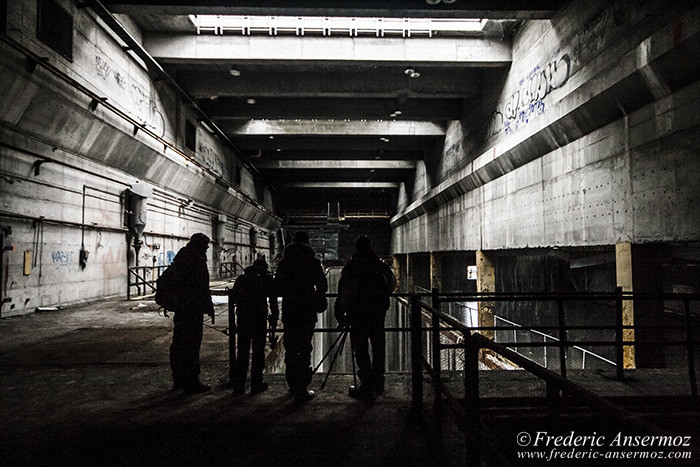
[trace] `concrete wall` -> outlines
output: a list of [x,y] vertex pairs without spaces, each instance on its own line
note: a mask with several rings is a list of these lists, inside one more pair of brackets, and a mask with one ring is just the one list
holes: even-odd
[[402,194],[402,211],[392,219],[394,253],[453,250],[479,250],[558,246],[574,247],[647,242],[695,241],[700,240],[700,213],[696,207],[700,180],[692,175],[700,168],[697,147],[700,119],[695,111],[700,99],[698,36],[700,13],[697,7],[687,10],[658,1],[644,2],[622,0],[611,2],[572,2],[552,20],[527,22],[514,38],[512,68],[502,82],[485,84],[500,87],[500,93],[490,88],[484,94],[500,96],[478,126],[471,121],[450,125],[442,162],[429,167],[431,174],[418,173],[412,192],[407,188]]
[[[0,41],[0,94],[13,97],[0,100],[0,225],[4,246],[0,286],[3,300],[2,315],[25,313],[41,306],[61,305],[108,296],[126,295],[127,266],[167,264],[192,233],[202,231],[214,239],[216,215],[227,215],[224,240],[209,252],[212,276],[218,275],[218,263],[233,258],[248,265],[258,253],[269,256],[269,235],[281,222],[272,212],[270,191],[259,187],[232,148],[201,125],[197,115],[165,82],[152,80],[142,61],[122,49],[122,44],[88,8],[78,9],[73,1],[60,3],[73,17],[73,60],[68,60],[38,39],[36,2],[31,0],[8,2],[8,43]],[[135,183],[148,183],[155,191],[147,203],[147,223],[137,257],[127,232],[125,190]],[[185,126],[188,121],[195,125],[196,146],[190,150],[185,143]],[[257,248],[250,246],[250,228],[257,230]],[[103,97],[111,108],[95,103],[91,96]],[[80,250],[90,253],[84,267],[80,263]],[[134,24],[124,24],[137,39],[140,35]]]

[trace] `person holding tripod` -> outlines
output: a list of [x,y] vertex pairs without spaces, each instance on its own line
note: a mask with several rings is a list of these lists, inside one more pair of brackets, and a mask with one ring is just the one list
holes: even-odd
[[[359,387],[351,386],[349,393],[352,397],[374,400],[375,395],[384,392],[385,354],[386,341],[384,326],[385,316],[390,304],[389,296],[396,287],[396,280],[390,268],[376,254],[371,247],[371,241],[369,237],[362,235],[355,242],[356,251],[342,271],[338,287],[338,296],[335,306],[335,315],[341,327],[349,324],[351,344],[360,380]],[[373,355],[370,357],[370,343]]]

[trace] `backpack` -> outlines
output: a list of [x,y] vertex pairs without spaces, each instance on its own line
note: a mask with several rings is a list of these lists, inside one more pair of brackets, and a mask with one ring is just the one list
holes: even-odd
[[155,302],[162,308],[167,311],[175,311],[179,304],[180,273],[179,268],[172,264],[157,278],[156,285]]

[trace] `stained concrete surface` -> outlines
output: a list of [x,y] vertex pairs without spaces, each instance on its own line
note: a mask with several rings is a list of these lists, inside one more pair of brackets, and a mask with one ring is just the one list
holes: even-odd
[[[0,452],[5,465],[340,465],[433,465],[438,458],[429,434],[411,418],[408,375],[390,375],[386,393],[373,403],[351,400],[346,393],[353,376],[331,374],[326,387],[307,405],[294,405],[281,375],[267,376],[271,389],[264,394],[234,397],[229,389],[222,387],[228,380],[228,337],[218,331],[226,327],[225,306],[218,306],[216,330],[206,326],[201,358],[202,380],[212,385],[211,392],[191,397],[172,392],[168,360],[172,321],[158,314],[153,302],[102,301],[48,313],[40,313],[0,320],[0,357],[2,410]],[[460,434],[454,434],[455,446],[449,452],[448,464],[460,465]],[[311,388],[318,389],[324,375],[316,374]]]
[[[186,397],[172,392],[168,359],[172,320],[159,315],[153,302],[111,300],[0,320],[0,453],[4,465],[459,465],[465,464],[465,437],[447,417],[440,422],[431,406],[432,394],[429,378],[425,377],[425,420],[419,424],[411,412],[410,374],[396,373],[388,375],[387,392],[372,403],[353,400],[346,395],[353,376],[332,373],[325,388],[309,404],[294,406],[281,374],[266,375],[271,389],[263,394],[234,397],[224,385],[228,382],[228,337],[221,332],[227,324],[226,305],[218,305],[216,325],[205,327],[202,349],[202,380],[212,385],[210,393]],[[546,431],[555,434],[608,432],[611,437],[620,429],[604,417],[577,405],[555,408],[545,398],[545,384],[523,371],[481,371],[482,418],[494,436],[498,450],[512,457],[518,448],[515,438],[522,432]],[[700,435],[697,400],[688,399],[687,373],[682,370],[632,370],[625,381],[616,381],[611,373],[569,370],[570,379],[618,403],[669,433],[691,436],[693,459],[644,465],[692,465],[697,458]],[[458,398],[464,388],[460,373],[445,373],[445,381]],[[316,374],[311,387],[318,390],[326,374]],[[487,451],[484,456],[497,466],[500,460]],[[579,462],[565,465],[603,465],[599,463]]]

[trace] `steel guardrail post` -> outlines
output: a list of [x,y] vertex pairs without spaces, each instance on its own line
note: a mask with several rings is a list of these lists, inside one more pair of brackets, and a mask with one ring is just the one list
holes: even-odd
[[421,419],[423,415],[422,356],[422,329],[421,314],[420,297],[415,294],[411,294],[409,299],[410,303],[411,342],[412,388],[412,407],[414,415]]
[[[432,355],[432,363],[435,381],[434,384],[434,401],[435,411],[439,410],[442,397],[441,388],[440,384],[442,380],[441,375],[441,351],[440,328],[440,319],[435,313],[431,313],[432,320],[431,325]],[[440,303],[437,288],[433,288],[431,292],[432,297],[432,307],[436,310],[440,311]]]
[[689,371],[689,377],[691,389],[691,393],[693,397],[698,397],[697,382],[695,368],[694,350],[692,338],[692,322],[690,312],[690,303],[688,298],[683,299],[686,330],[686,341],[687,359]]
[[566,353],[568,342],[565,314],[563,299],[557,299],[559,333],[559,351],[560,369],[560,373],[563,378],[567,377]]
[[464,333],[464,388],[465,412],[468,426],[474,427],[472,430],[465,430],[466,450],[466,465],[470,465],[477,466],[481,465],[481,450],[479,432],[480,421],[479,392],[479,371],[478,367],[479,349],[478,343],[472,338],[470,334]]
[[127,277],[127,300],[130,300],[131,298],[131,276],[132,272],[130,267],[128,267],[127,270],[128,270]]
[[229,352],[229,384],[233,385],[234,378],[233,371],[236,354],[236,336],[235,313],[235,304],[234,304],[229,290],[228,297],[228,330]]

